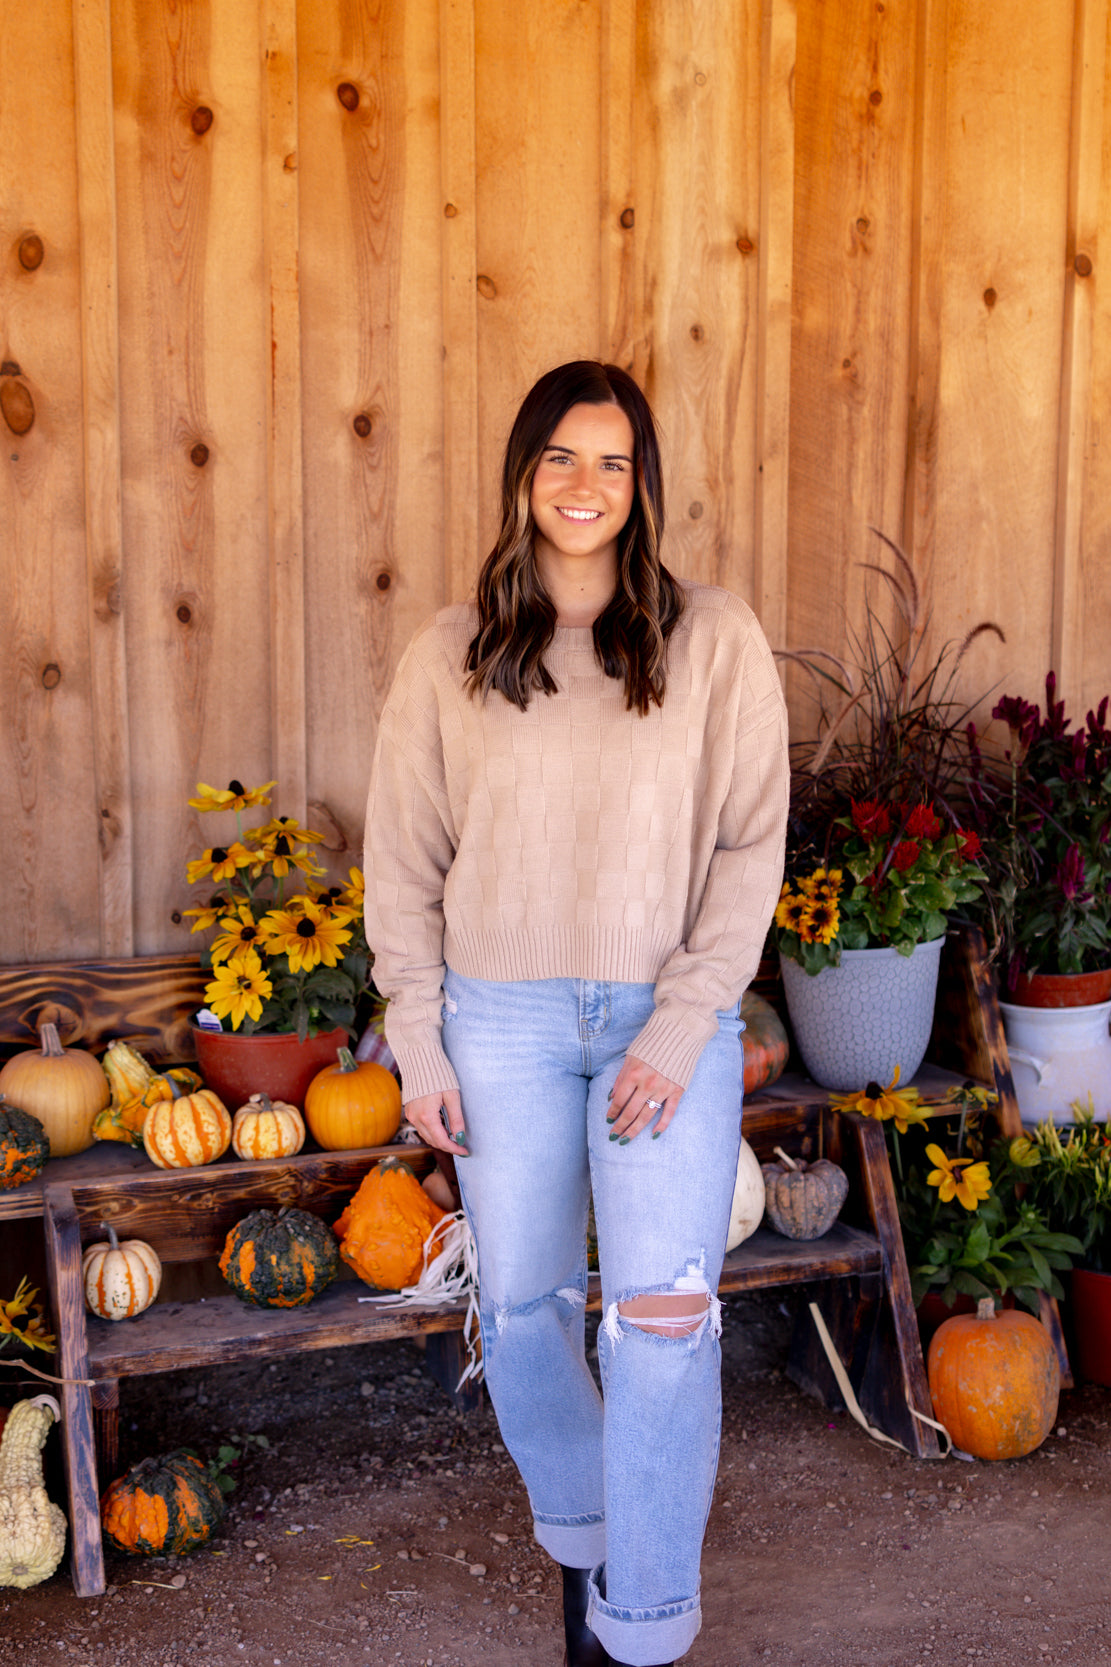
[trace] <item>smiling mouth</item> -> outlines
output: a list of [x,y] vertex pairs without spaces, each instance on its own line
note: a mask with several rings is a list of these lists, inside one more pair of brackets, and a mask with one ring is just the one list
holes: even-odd
[[590,522],[601,518],[602,511],[583,509],[574,509],[561,506],[556,506],[558,513],[569,520],[582,523]]

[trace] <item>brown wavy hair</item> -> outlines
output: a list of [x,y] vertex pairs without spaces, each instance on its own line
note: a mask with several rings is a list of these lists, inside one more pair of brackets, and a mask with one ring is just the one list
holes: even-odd
[[533,477],[552,434],[568,410],[578,404],[616,404],[629,420],[634,436],[634,492],[631,513],[618,539],[618,578],[613,597],[592,625],[595,654],[606,675],[623,681],[627,708],[646,715],[652,703],[662,704],[666,686],[666,644],[685,606],[682,589],[660,561],[659,549],[664,526],[662,474],[656,423],[646,398],[632,378],[616,365],[582,359],[561,366],[543,375],[524,398],[510,434],[503,463],[501,528],[496,544],[483,565],[477,584],[478,629],[466,652],[467,690],[484,698],[493,689],[524,711],[534,692],[555,693],[557,686],[543,659],[556,629],[556,610],[542,582],[534,551],[535,525],[529,506]]

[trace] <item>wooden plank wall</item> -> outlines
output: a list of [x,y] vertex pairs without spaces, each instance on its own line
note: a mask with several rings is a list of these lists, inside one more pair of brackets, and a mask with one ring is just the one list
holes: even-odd
[[[1051,662],[1078,716],[1111,685],[1111,287],[1101,281],[1098,238],[1111,227],[1111,127],[1107,107],[1109,0],[562,0],[545,7],[474,0],[44,0],[0,9],[0,584],[0,789],[6,856],[0,963],[187,949],[185,862],[209,841],[185,802],[196,781],[277,779],[276,808],[320,826],[337,875],[356,860],[375,721],[405,640],[443,600],[465,595],[495,526],[499,455],[518,400],[537,373],[570,356],[609,356],[635,370],[656,406],[665,438],[672,566],[748,596],[777,646],[843,648],[847,624],[859,624],[877,525],[909,550],[932,613],[934,647],[991,616],[1008,639],[982,638],[963,670],[968,697],[995,683],[1035,699]],[[796,728],[809,721],[803,689],[789,682]]]

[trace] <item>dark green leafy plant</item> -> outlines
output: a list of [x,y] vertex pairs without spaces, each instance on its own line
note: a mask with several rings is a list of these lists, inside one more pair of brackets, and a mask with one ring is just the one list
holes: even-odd
[[1035,1204],[1053,1227],[1075,1234],[1080,1243],[1083,1264],[1096,1271],[1111,1272],[1111,1118],[1102,1123],[1096,1121],[1090,1093],[1087,1106],[1074,1102],[1075,1125],[1070,1129],[1058,1129],[1050,1119],[1038,1124],[1032,1136],[1019,1137],[1010,1143],[1009,1154],[1014,1180],[1025,1186],[1027,1199]]

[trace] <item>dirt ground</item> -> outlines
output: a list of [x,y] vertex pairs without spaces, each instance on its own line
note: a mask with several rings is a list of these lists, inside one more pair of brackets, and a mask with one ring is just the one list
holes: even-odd
[[[66,1569],[28,1592],[0,1591],[0,1663],[79,1667],[473,1667],[555,1667],[562,1661],[558,1577],[532,1540],[525,1494],[501,1445],[491,1410],[459,1416],[427,1374],[418,1348],[400,1343],[305,1356],[279,1364],[167,1375],[124,1384],[121,1429],[124,1462],[181,1444],[210,1456],[225,1439],[264,1434],[269,1449],[248,1442],[226,1520],[208,1548],[179,1560],[108,1557],[109,1592],[99,1599],[75,1599]],[[1111,1391],[1088,1386],[1063,1395],[1055,1435],[1025,1460],[996,1463],[916,1460],[873,1442],[853,1421],[800,1394],[783,1374],[793,1296],[781,1292],[731,1299],[725,1308],[723,1461],[703,1561],[704,1629],[683,1661],[693,1667],[952,1667],[957,1663],[1111,1665]]]

